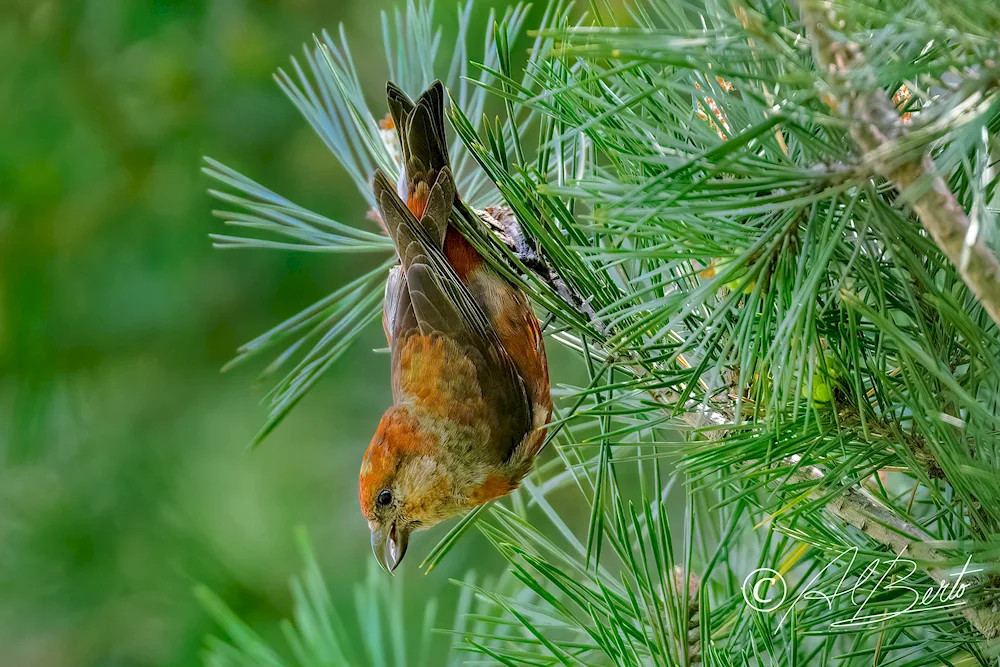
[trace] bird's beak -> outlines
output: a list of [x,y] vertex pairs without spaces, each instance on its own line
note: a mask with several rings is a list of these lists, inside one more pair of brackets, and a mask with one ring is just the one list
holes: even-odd
[[390,573],[394,571],[404,557],[408,545],[409,529],[398,527],[396,523],[392,523],[389,527],[382,526],[372,527],[371,540],[373,554],[383,569]]

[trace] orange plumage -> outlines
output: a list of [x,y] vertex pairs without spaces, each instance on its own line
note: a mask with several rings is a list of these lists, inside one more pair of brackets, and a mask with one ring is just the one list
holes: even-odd
[[391,572],[403,559],[410,534],[513,491],[529,472],[544,440],[552,409],[544,345],[539,325],[523,292],[492,269],[449,220],[460,203],[450,171],[443,119],[444,89],[438,81],[414,103],[392,84],[387,87],[391,118],[403,153],[403,174],[395,188],[379,171],[373,183],[380,214],[393,240],[400,261],[387,280],[383,322],[392,353],[393,406],[387,410],[364,457],[359,482],[360,505],[372,531],[372,547],[379,562]]

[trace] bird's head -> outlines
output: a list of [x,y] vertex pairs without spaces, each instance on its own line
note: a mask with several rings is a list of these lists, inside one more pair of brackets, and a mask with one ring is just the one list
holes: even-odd
[[384,569],[391,572],[398,566],[406,552],[409,538],[413,531],[433,526],[461,510],[450,472],[440,459],[440,436],[422,428],[417,419],[404,408],[390,408],[383,417],[363,460],[359,483],[359,493],[362,511],[369,524],[373,553]]

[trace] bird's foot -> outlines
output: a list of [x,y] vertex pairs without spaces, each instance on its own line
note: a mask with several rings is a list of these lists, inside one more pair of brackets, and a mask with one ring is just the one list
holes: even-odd
[[523,231],[518,220],[510,207],[504,206],[489,206],[478,212],[481,218],[494,232],[497,236],[512,252],[525,267],[538,274],[545,275],[549,274],[549,269],[532,240]]

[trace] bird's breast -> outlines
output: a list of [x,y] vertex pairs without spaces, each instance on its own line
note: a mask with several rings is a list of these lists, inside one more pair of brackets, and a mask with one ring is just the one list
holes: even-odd
[[486,409],[478,371],[473,361],[457,342],[445,336],[435,335],[412,335],[403,340],[398,355],[397,371],[401,390],[416,407],[426,414],[467,426],[474,425],[483,419]]

